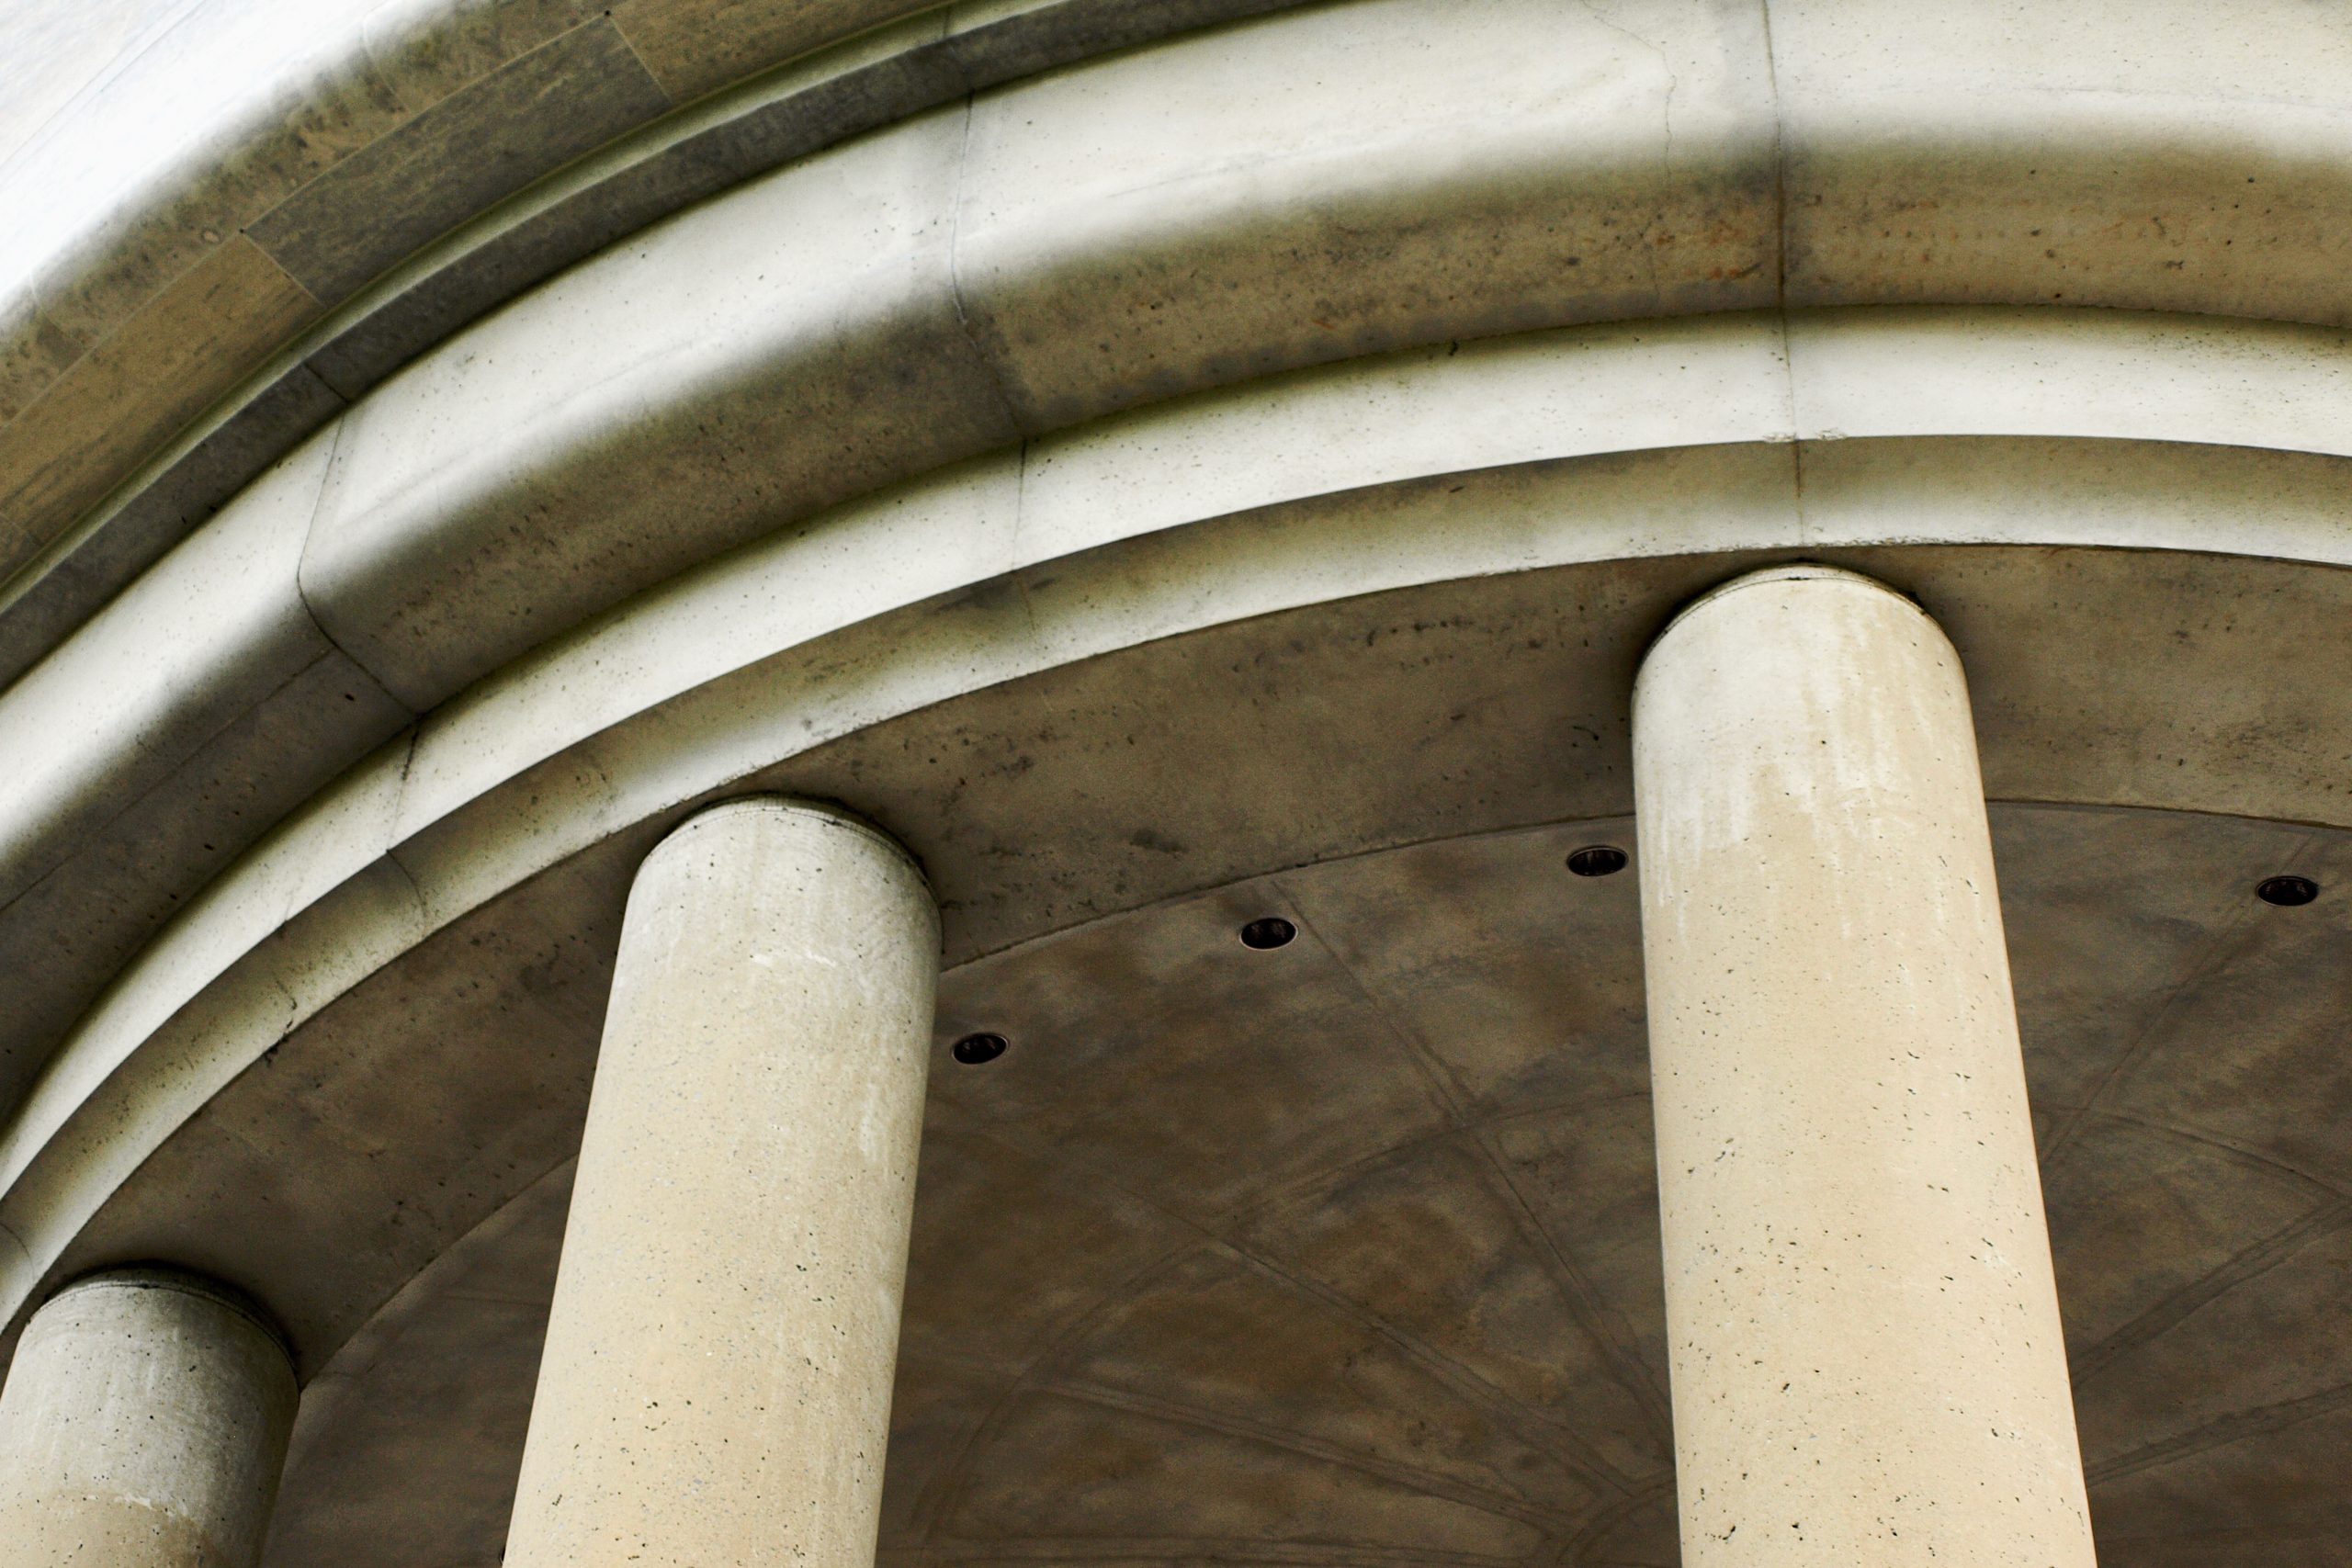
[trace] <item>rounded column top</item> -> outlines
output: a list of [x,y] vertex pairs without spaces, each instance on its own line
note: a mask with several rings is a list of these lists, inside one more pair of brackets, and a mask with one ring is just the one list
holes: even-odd
[[1788,583],[1817,582],[1826,586],[1857,589],[1893,604],[1929,634],[1931,641],[1941,649],[1943,657],[1957,665],[1958,655],[1939,624],[1911,596],[1863,572],[1815,561],[1795,560],[1750,570],[1713,586],[1678,609],[1650,641],[1642,657],[1635,677],[1634,704],[1638,711],[1651,669],[1658,662],[1670,637],[1702,615],[1744,591]]
[[1678,609],[1650,643],[1652,649],[1698,612],[1740,591],[1782,581],[1818,581],[1866,589],[1888,596],[1925,618],[1928,618],[1914,599],[1883,582],[1856,570],[1820,562],[1797,560],[1753,570],[1714,585]]
[[724,800],[697,810],[671,829],[648,855],[648,861],[700,827],[721,818],[753,813],[807,818],[824,827],[855,832],[887,850],[911,871],[924,890],[936,902],[936,894],[920,858],[903,843],[866,818],[837,802],[776,794],[753,794]]
[[57,1290],[39,1311],[48,1313],[71,1298],[101,1289],[171,1292],[205,1301],[249,1323],[293,1362],[293,1347],[285,1330],[261,1304],[235,1287],[185,1269],[160,1263],[144,1263],[107,1269],[79,1277]]

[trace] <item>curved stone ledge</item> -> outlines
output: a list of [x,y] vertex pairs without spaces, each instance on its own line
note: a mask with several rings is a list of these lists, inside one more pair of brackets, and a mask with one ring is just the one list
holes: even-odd
[[[1033,434],[1132,401],[1326,358],[1495,332],[1699,309],[1922,301],[2059,302],[2340,323],[2348,39],[2341,17],[2286,0],[2233,8],[2225,21],[2178,7],[2018,17],[1957,6],[1925,28],[1886,5],[1762,4],[1582,6],[1528,0],[1432,18],[1426,0],[1356,0],[1163,44],[987,96],[952,178],[959,305],[998,383],[995,400],[950,411],[951,427],[1012,415]],[[994,82],[1272,6],[1276,0],[995,0],[910,17],[551,175],[313,329],[319,308],[282,295],[298,275],[332,295],[334,266],[281,266],[246,236],[216,246],[160,301],[87,352],[61,380],[0,434],[28,446],[7,466],[36,491],[81,499],[7,513],[41,560],[19,572],[0,625],[0,673],[16,671],[237,486],[403,359],[564,264],[760,169]],[[546,67],[538,49],[577,48],[550,105],[650,68],[664,103],[707,90],[769,47],[800,51],[904,7],[847,4],[733,30],[698,28],[689,0],[640,0],[605,16],[481,24],[445,51],[414,40],[390,51],[432,79],[431,107],[382,139],[426,138],[425,121],[491,116],[500,77]],[[322,253],[383,242],[350,276],[390,265],[417,238],[369,228],[388,177],[446,166],[467,191],[423,204],[452,223],[514,190],[514,165],[386,152],[366,145],[317,178],[351,181],[352,214],[254,232],[313,235]],[[842,363],[817,403],[837,412],[888,379],[887,331],[862,371]],[[605,63],[582,40],[613,28],[638,44]],[[134,474],[154,443],[225,394],[174,447]],[[757,525],[719,516],[707,545]],[[940,411],[910,403],[895,423],[920,426]],[[717,66],[677,65],[697,47],[718,50]],[[525,489],[505,514],[560,499]],[[565,160],[585,144],[547,134]],[[831,497],[790,498],[788,516]]]
[[[1847,493],[1831,478],[1912,470],[1909,481],[1966,513],[1983,507],[1945,447],[1834,438],[2002,435],[2096,437],[2123,449],[2003,447],[2020,472],[2046,466],[2067,518],[2003,517],[1992,538],[2199,548],[2335,560],[2352,352],[2335,331],[2099,312],[1926,310],[1723,317],[1529,334],[1333,367],[1139,410],[854,503],[751,547],[712,581],[760,584],[761,616],[679,585],[528,657],[446,705],[416,735],[397,793],[403,838],[637,715],[786,648],[1068,555],[1206,518],[1473,470],[1715,443],[1792,444],[1758,472],[1805,476],[1807,523],[1825,539]],[[318,581],[297,586],[294,564],[329,461],[324,437],[268,478],[0,699],[0,747],[34,761],[0,781],[0,959],[45,976],[39,993],[0,1022],[0,1088],[12,1103],[74,1019],[164,920],[274,822],[407,723],[415,709],[351,659]],[[1716,547],[1719,527],[1676,513],[1654,521],[1651,546],[1678,552]],[[768,471],[751,460],[711,476],[723,497]],[[431,476],[406,469],[421,522],[431,537]],[[2200,519],[2183,513],[2184,494],[2235,497]],[[698,504],[688,473],[669,491],[673,516]],[[458,404],[446,415],[457,432],[491,412]],[[1851,537],[1897,537],[1857,514]],[[675,564],[659,558],[637,565],[656,582]]]
[[[63,204],[67,243],[29,283],[0,282],[0,683],[13,677],[240,487],[416,353],[576,260],[742,179],[876,126],[1069,62],[1296,3],[1293,0],[842,0],[824,6],[729,4],[721,25],[707,0],[640,0],[606,11],[517,0],[485,8],[407,0],[356,19],[317,15],[272,16],[270,0],[222,6],[219,33],[150,50],[0,173],[0,192],[33,181],[35,211]],[[220,106],[182,152],[97,211],[79,211],[77,185],[114,174],[105,134],[123,100],[181,99],[209,45],[246,51],[213,72],[243,82],[257,68],[271,89],[258,104]],[[88,134],[90,168],[55,141]],[[262,22],[302,39],[290,56]]]
[[[41,996],[0,1024],[0,1099],[13,1098],[73,1018],[174,908],[311,788],[464,683],[602,606],[820,507],[1083,412],[1283,364],[1423,336],[1498,331],[1529,316],[1738,303],[1772,270],[1771,99],[1736,16],[1675,7],[1664,45],[1533,0],[1486,10],[1430,60],[1425,15],[1408,0],[1307,11],[1096,62],[878,133],[734,191],[582,267],[427,356],[319,438],[328,472],[305,515],[298,457],[202,534],[0,700],[0,731],[73,737],[0,785],[17,831],[0,858],[0,955],[48,976]],[[1553,437],[1490,441],[1491,410],[1456,393],[1452,429],[1498,462],[1688,442],[1839,434],[2057,433],[2334,448],[2343,341],[2326,329],[2009,322],[1972,351],[1962,317],[1893,331],[1851,372],[1785,367],[1774,330],[1734,323],[1706,349],[1710,372],[1658,384],[1682,423],[1610,427],[1634,378]],[[2233,247],[2296,205],[2266,204],[2198,229],[2226,260],[2178,269],[2184,283],[2274,276],[2293,247]],[[2097,102],[2057,79],[2037,102],[2107,116],[2115,137],[2148,136],[2158,92]],[[1168,469],[1100,470],[1101,494],[1133,509],[1224,465],[1197,455],[1171,487]],[[1036,438],[1023,474],[1041,497],[1017,525],[1042,538],[1062,446]],[[1898,61],[1924,104],[1967,75],[1951,62]],[[2222,170],[2190,136],[2151,152],[2210,184]],[[1269,61],[1329,60],[1316,84],[1267,92]],[[1986,374],[2002,354],[2059,355],[2042,383]],[[1963,220],[1897,186],[1903,222]],[[1846,118],[1883,130],[1900,116],[1883,94]],[[1984,410],[1955,413],[1943,376],[1968,376]],[[304,532],[300,581],[275,564],[293,528]],[[1589,399],[1570,376],[1529,410]],[[211,562],[268,535],[267,547],[233,570]],[[1290,439],[1284,465],[1312,472],[1311,440]],[[1172,430],[1205,418],[1214,400],[1171,412]],[[1364,115],[1364,84],[1381,85],[1391,113]],[[2018,149],[1997,125],[1968,146]],[[148,629],[202,625],[181,647]],[[1841,60],[1836,28],[1807,46]]]
[[[56,1268],[86,1266],[76,1237],[131,1176],[226,1085],[310,1029],[362,1054],[385,1092],[414,1097],[435,1072],[388,1046],[463,1052],[488,1037],[553,1076],[532,1083],[528,1127],[422,1187],[386,1165],[381,1264],[334,1269],[334,1301],[274,1302],[316,1357],[446,1240],[560,1156],[573,1061],[531,1040],[590,1038],[613,919],[637,857],[683,812],[744,788],[854,798],[923,857],[942,893],[951,962],[1182,891],[1376,844],[1624,810],[1623,699],[1639,649],[1678,602],[1742,565],[1800,552],[1853,565],[1926,596],[1978,681],[1987,784],[1997,798],[2085,801],[2352,825],[2339,757],[2352,743],[2351,681],[2319,678],[2280,690],[2268,672],[2326,648],[2351,606],[2337,458],[2113,441],[1916,438],[1735,444],[1522,463],[1352,488],[1128,535],[1117,508],[1095,508],[1096,543],[1048,531],[996,557],[999,571],[899,605],[854,597],[875,561],[955,558],[1018,487],[1001,461],[873,503],[862,525],[771,541],[679,581],[455,705],[318,798],[203,893],[83,1022],[0,1139],[0,1221],[25,1253],[0,1282],[19,1303]],[[1350,768],[1366,704],[1423,740],[1401,768]],[[830,580],[849,594],[830,631],[809,611]],[[2087,598],[2116,611],[2088,629],[2064,613]],[[389,1200],[431,1187],[435,1218]],[[93,1249],[139,1235],[135,1209]],[[1216,787],[1170,792],[1178,773]],[[517,743],[525,715],[548,728]]]

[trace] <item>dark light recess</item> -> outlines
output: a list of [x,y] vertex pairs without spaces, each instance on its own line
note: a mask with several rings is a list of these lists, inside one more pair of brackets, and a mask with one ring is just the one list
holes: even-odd
[[967,1035],[956,1041],[951,1048],[951,1054],[956,1062],[968,1066],[976,1066],[993,1061],[1004,1054],[1009,1043],[1003,1035],[989,1032],[980,1032]]
[[2256,889],[2257,897],[2268,904],[2283,907],[2297,907],[2309,904],[2317,897],[2320,890],[2318,885],[2309,878],[2289,874],[2270,877],[2260,883]]
[[1251,920],[1240,929],[1240,940],[1244,945],[1255,950],[1270,950],[1287,945],[1295,937],[1295,928],[1290,921],[1278,917],[1266,917]]
[[1629,861],[1625,852],[1613,846],[1593,845],[1576,850],[1567,856],[1566,863],[1568,869],[1577,876],[1595,877],[1610,875],[1624,869]]

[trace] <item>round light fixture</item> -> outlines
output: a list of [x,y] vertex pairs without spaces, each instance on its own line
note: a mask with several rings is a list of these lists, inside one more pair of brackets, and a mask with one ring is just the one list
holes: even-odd
[[967,1035],[956,1041],[951,1048],[951,1055],[959,1065],[975,1066],[993,1061],[1003,1055],[1008,1046],[1008,1039],[998,1033],[979,1032]]
[[1289,920],[1277,917],[1265,917],[1250,921],[1241,928],[1239,937],[1244,945],[1254,950],[1270,950],[1287,945],[1295,937],[1295,928]]
[[2256,896],[2266,902],[2277,906],[2291,908],[2310,904],[2318,897],[2320,889],[2316,883],[2303,876],[2289,874],[2270,877],[2260,883],[2256,889]]

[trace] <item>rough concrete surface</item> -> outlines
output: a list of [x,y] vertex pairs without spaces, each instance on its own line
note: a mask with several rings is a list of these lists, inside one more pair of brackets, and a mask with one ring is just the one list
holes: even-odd
[[[884,1510],[882,1561],[1566,1562],[1657,1567],[1676,1562],[1666,1347],[1634,868],[1603,880],[1569,875],[1566,853],[1592,842],[1637,848],[1623,818],[1430,842],[1285,873],[1107,920],[950,970],[943,979]],[[2101,1562],[2109,1567],[2341,1562],[2346,1351],[2334,1303],[2352,1217],[2352,1167],[2320,1162],[2352,1092],[2335,1037],[2352,934],[2342,899],[2279,910],[2252,897],[2255,881],[2288,868],[2352,887],[2352,847],[2343,834],[2189,814],[1996,805],[1993,829]],[[532,1386],[567,1174],[560,1168],[424,1276],[371,1336],[326,1367],[337,1396],[304,1413],[271,1564],[494,1562]],[[1242,922],[1272,912],[1297,924],[1292,945],[1258,953],[1236,940]],[[959,1066],[945,1047],[979,1028],[1012,1042],[995,1064]],[[448,1506],[416,1514],[419,1486]]]
[[938,916],[919,871],[897,844],[836,811],[778,797],[751,797],[698,814],[649,855],[630,891],[505,1558],[521,1568],[775,1561],[855,1568],[870,1562],[879,1510],[937,969]]
[[1867,577],[1800,563],[1725,582],[1680,613],[1644,656],[1633,712],[1636,812],[1683,1561],[1690,1564],[2094,1564],[2092,1542],[1966,679],[1951,643],[1918,607]]
[[[748,793],[840,803],[909,848],[935,891],[944,963],[879,1533],[888,1565],[1655,1568],[1676,1562],[1672,1409],[1634,871],[1576,878],[1571,849],[1634,842],[1631,694],[1644,649],[1680,606],[1742,571],[1809,560],[1871,574],[1934,617],[1967,672],[2092,1521],[2107,1568],[2352,1568],[2341,1303],[2352,1212],[2342,1030],[2352,928],[2352,12],[2303,0],[2023,6],[1997,0],[17,0],[0,14],[0,1299],[11,1392],[43,1385],[54,1292],[95,1269],[165,1261],[263,1303],[304,1386],[271,1568],[487,1568],[501,1556],[632,881],[679,824]],[[897,1302],[865,1301],[867,1418]],[[173,1548],[244,1562],[259,1515],[231,1529]],[[2285,872],[2322,886],[2299,908],[2251,895]],[[973,1030],[1012,1042],[984,1067],[944,1055]],[[1277,915],[1296,940],[1248,949],[1242,923]],[[591,1148],[581,1215],[614,1208]]]
[[254,1568],[269,1528],[298,1395],[285,1345],[251,1303],[206,1281],[173,1270],[125,1269],[94,1276],[63,1292],[44,1307],[23,1337],[0,1398],[0,1562],[11,1568],[51,1568],[63,1563],[103,1563],[129,1568]]

